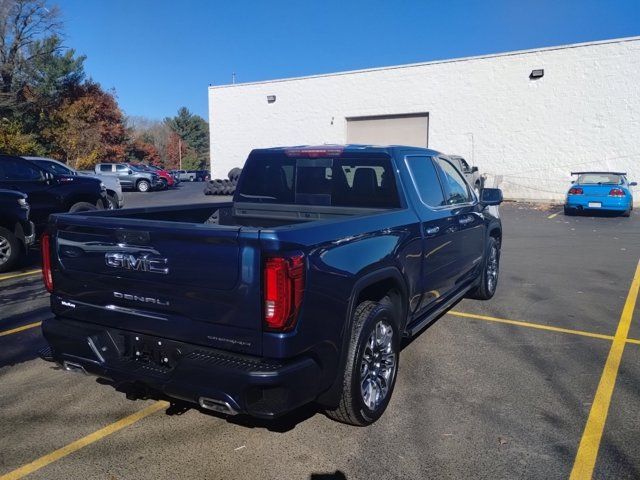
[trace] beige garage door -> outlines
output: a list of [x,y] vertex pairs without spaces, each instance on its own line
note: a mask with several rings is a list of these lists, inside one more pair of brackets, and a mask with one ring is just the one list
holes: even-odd
[[416,114],[358,117],[347,118],[347,143],[353,144],[404,145],[422,147],[428,147],[428,113],[418,113]]

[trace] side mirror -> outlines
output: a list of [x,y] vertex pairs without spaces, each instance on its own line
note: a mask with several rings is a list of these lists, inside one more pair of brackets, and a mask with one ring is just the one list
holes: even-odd
[[470,170],[472,174],[473,173],[478,172],[479,170],[477,166],[472,166]]
[[637,182],[631,182],[630,181],[629,186],[636,186],[638,185]]
[[130,169],[128,169],[128,174],[131,175],[133,174],[133,171]]
[[480,192],[480,203],[484,206],[489,206],[498,205],[503,202],[503,195],[501,189],[495,188],[483,188]]

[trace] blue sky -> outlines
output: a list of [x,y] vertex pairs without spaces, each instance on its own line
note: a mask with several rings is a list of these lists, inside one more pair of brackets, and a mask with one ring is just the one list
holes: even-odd
[[61,6],[66,32],[66,45],[87,56],[86,73],[107,88],[114,88],[125,114],[159,119],[174,114],[181,105],[207,118],[207,86],[230,83],[234,71],[238,82],[245,82],[442,59],[630,36],[640,35],[640,0],[483,0],[404,1],[400,0],[249,1],[237,0],[51,0]]

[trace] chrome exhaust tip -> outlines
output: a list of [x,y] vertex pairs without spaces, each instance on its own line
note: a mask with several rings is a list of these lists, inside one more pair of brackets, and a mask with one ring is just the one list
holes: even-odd
[[239,413],[227,402],[223,401],[206,397],[199,397],[199,405],[204,409],[210,410],[229,415],[236,415]]
[[86,375],[89,375],[86,371],[83,366],[77,363],[67,361],[63,361],[63,368],[67,371],[71,372],[82,373]]

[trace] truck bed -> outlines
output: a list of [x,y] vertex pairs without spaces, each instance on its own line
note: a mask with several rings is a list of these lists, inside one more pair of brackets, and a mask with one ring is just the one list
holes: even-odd
[[193,224],[216,225],[240,227],[268,228],[279,227],[307,222],[374,214],[386,210],[369,208],[333,207],[306,205],[282,205],[251,203],[234,204],[233,202],[211,204],[196,204],[172,206],[148,207],[132,209],[94,211],[89,213],[88,217],[105,217],[123,219],[150,220],[168,222],[176,222]]

